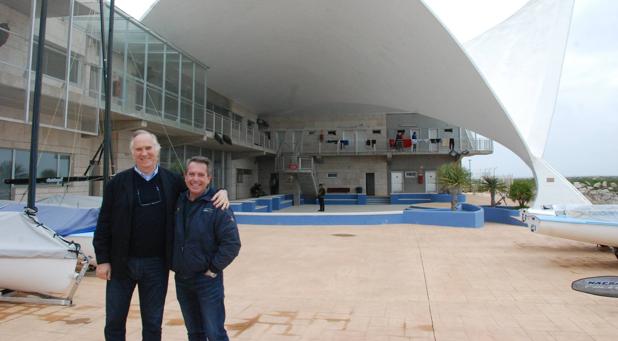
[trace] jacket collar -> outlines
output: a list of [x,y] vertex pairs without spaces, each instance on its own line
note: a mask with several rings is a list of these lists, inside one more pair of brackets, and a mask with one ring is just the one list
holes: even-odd
[[[205,201],[207,202],[212,201],[212,197],[215,195],[216,191],[213,187],[209,185],[206,189],[204,193],[198,197],[195,201]],[[185,201],[189,201],[189,191],[187,190],[183,193],[182,197],[183,197]]]

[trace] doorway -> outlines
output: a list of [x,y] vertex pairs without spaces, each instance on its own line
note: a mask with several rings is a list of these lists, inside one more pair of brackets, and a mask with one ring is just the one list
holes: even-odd
[[277,173],[271,173],[270,175],[270,179],[269,184],[270,194],[273,195],[278,194],[279,190],[279,174]]
[[433,193],[437,192],[436,171],[434,170],[427,170],[429,171],[425,171],[425,192],[429,193]]
[[403,192],[403,172],[391,172],[391,193],[399,193]]
[[366,195],[369,196],[374,196],[375,194],[375,173],[366,173],[366,186],[365,184],[366,191]]

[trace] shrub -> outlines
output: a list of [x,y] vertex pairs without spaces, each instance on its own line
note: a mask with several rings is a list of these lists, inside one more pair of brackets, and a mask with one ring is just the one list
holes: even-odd
[[448,191],[451,195],[451,210],[456,210],[457,202],[457,195],[461,192],[461,188],[470,184],[470,173],[457,162],[452,162],[444,164],[438,168],[437,172],[438,182],[440,186]]
[[509,189],[508,196],[511,199],[518,202],[519,208],[523,208],[527,207],[527,203],[533,198],[535,186],[533,180],[514,180],[512,184]]
[[500,179],[494,176],[483,176],[480,182],[480,186],[479,190],[484,192],[486,191],[490,192],[491,202],[492,207],[496,206],[496,193],[501,193],[506,192],[506,186],[504,182]]

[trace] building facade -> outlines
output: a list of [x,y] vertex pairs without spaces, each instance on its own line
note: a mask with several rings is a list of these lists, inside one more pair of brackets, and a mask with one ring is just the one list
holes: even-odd
[[[370,195],[384,196],[394,192],[437,192],[435,171],[442,163],[458,160],[461,156],[492,153],[492,141],[470,131],[417,113],[381,112],[332,116],[328,111],[320,115],[286,117],[259,113],[208,86],[208,66],[122,12],[115,14],[111,81],[112,141],[112,161],[115,172],[130,167],[132,162],[128,146],[131,134],[136,129],[147,129],[156,134],[162,146],[161,165],[180,171],[185,158],[198,154],[212,158],[214,166],[214,186],[227,188],[234,200],[251,196],[250,187],[259,182],[267,194],[281,193],[314,194],[318,183],[322,183],[333,192],[361,191]],[[102,109],[105,99],[102,73],[103,58],[99,1],[58,0],[50,1],[45,45],[38,47],[38,11],[35,1],[0,0],[0,199],[21,200],[26,194],[26,186],[4,184],[3,179],[27,177],[32,99],[37,50],[44,48],[38,177],[97,175],[102,173],[96,154],[102,143]],[[53,184],[39,186],[37,193],[40,197],[64,193],[95,195],[101,194],[101,183],[76,182],[63,185]]]

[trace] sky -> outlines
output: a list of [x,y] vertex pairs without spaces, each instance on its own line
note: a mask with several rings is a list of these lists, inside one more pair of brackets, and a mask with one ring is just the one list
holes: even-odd
[[[552,166],[565,176],[608,175],[618,176],[618,143],[612,142],[618,131],[618,0],[576,0],[575,3],[559,92],[544,157]],[[525,4],[527,0],[469,0],[465,1],[447,0],[425,0],[434,13],[459,41],[465,43],[507,18]],[[464,166],[471,166],[474,177],[489,173],[503,176],[526,177],[532,176],[530,169],[508,149],[494,142],[494,154],[487,156],[476,156],[464,159]]]
[[[575,0],[573,15],[558,97],[544,157],[552,166],[565,176],[611,175],[618,176],[618,143],[612,139],[618,136],[618,0]],[[461,43],[465,43],[506,19],[525,4],[528,0],[423,0],[446,27]],[[475,177],[489,173],[501,176],[528,177],[532,176],[530,169],[513,152],[494,142],[494,153],[487,156],[476,156],[464,159],[463,166],[470,167]],[[117,6],[134,17],[140,18],[155,0],[116,0]]]

